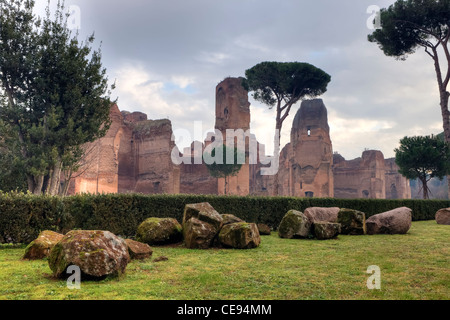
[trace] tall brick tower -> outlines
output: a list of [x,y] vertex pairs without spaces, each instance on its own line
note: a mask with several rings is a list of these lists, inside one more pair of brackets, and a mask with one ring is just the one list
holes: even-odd
[[[226,139],[227,129],[237,130],[240,129],[245,133],[249,133],[250,125],[250,104],[248,100],[248,92],[242,86],[242,78],[233,78],[229,77],[218,84],[216,88],[216,119],[215,128],[221,132],[225,143]],[[245,150],[239,150],[246,153],[246,163],[243,164],[237,176],[229,177],[227,184],[227,194],[242,195],[248,195],[250,190],[249,183],[249,177],[248,150],[249,139],[247,135],[245,138]],[[225,183],[225,179],[218,179],[218,194],[224,194]]]
[[315,99],[311,100],[304,100],[294,119],[291,132],[291,147],[292,156],[290,160],[290,195],[304,197],[334,197],[334,183],[332,167],[333,161],[332,141],[331,143],[326,107],[321,99]]

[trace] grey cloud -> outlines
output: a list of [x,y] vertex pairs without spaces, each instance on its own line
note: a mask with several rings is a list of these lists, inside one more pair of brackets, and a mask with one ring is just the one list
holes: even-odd
[[[398,141],[398,136],[413,134],[416,127],[433,130],[433,126],[441,120],[436,98],[437,88],[433,91],[435,79],[431,62],[419,52],[409,61],[403,63],[387,57],[373,44],[367,42],[367,36],[370,32],[365,25],[369,16],[366,10],[370,4],[385,7],[392,4],[395,0],[232,0],[224,1],[202,0],[131,0],[127,2],[100,0],[66,0],[67,5],[79,5],[81,12],[81,36],[85,37],[94,30],[98,41],[102,41],[103,60],[111,79],[116,71],[127,64],[136,65],[151,76],[144,85],[154,82],[170,82],[174,76],[195,79],[190,93],[174,90],[162,91],[158,94],[169,106],[177,106],[182,110],[161,110],[149,101],[141,105],[128,94],[119,91],[119,107],[128,110],[132,108],[149,113],[149,117],[168,114],[175,127],[189,126],[194,120],[203,120],[206,126],[214,126],[215,85],[227,76],[244,76],[245,70],[262,61],[305,61],[320,67],[332,76],[328,92],[322,97],[331,115],[329,120],[338,122],[342,119],[357,121],[361,119],[392,123],[394,127],[381,129],[378,133],[387,139],[380,139],[376,132],[364,132],[364,142],[355,135],[348,135],[346,141],[333,141],[344,154],[359,155],[367,145],[375,145],[390,152]],[[274,123],[274,118],[261,119],[251,118],[256,127]],[[289,135],[291,116],[283,127],[283,133]],[[267,107],[252,102],[252,110]],[[337,132],[335,137],[344,137],[344,132]],[[39,4],[48,0],[37,0]]]

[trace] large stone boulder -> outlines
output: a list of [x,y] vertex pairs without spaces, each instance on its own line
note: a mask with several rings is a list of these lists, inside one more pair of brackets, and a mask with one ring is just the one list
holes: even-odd
[[378,234],[406,234],[410,228],[412,223],[412,209],[405,207],[400,207],[392,210],[374,215],[366,219],[366,226],[367,234],[371,235]]
[[286,214],[282,219],[278,228],[278,233],[279,237],[284,238],[290,239],[295,238],[306,238],[310,236],[311,222],[307,216],[303,213],[299,211],[293,210],[289,210]]
[[183,230],[184,242],[186,247],[192,249],[205,249],[210,248],[213,244],[218,231],[214,226],[206,222],[200,220],[196,218],[191,218],[183,224]]
[[450,225],[450,208],[445,208],[438,210],[435,216],[435,219],[437,224],[446,225]]
[[102,231],[74,230],[67,233],[52,249],[50,253],[48,262],[50,268],[56,277],[62,277],[66,276],[66,271],[69,266],[74,265],[79,267],[82,273],[82,277],[84,276],[96,278],[100,278],[111,275],[116,276],[124,273],[130,258],[125,240],[115,235],[108,231]]
[[130,239],[125,239],[125,241],[127,245],[129,254],[131,259],[141,260],[145,259],[150,258],[153,252],[152,248],[148,245],[148,244],[137,241]]
[[223,217],[207,202],[203,202],[205,203],[187,204],[185,207],[183,217],[183,225],[187,221],[192,218],[197,218],[198,220],[203,221],[211,225],[218,231],[220,230],[223,224]]
[[315,237],[319,240],[324,240],[336,238],[341,231],[341,226],[339,223],[335,223],[323,221],[318,221],[313,224],[314,233]]
[[310,207],[304,210],[304,214],[308,217],[311,222],[313,223],[317,221],[323,221],[336,223],[338,218],[338,214],[340,210],[340,208],[336,207]]
[[40,233],[38,237],[34,240],[25,248],[25,252],[23,258],[24,259],[34,260],[46,258],[49,254],[51,250],[64,236],[64,235],[49,230],[45,230]]
[[271,229],[267,224],[259,223],[257,225],[260,235],[270,235],[271,233]]
[[172,218],[161,218],[151,217],[142,222],[138,227],[136,235],[136,240],[150,245],[163,245],[167,244],[176,243],[182,241],[182,226],[176,219]]
[[341,224],[341,234],[352,235],[364,235],[366,232],[366,224],[365,213],[357,210],[343,208],[339,210],[337,222]]
[[225,247],[229,247],[237,249],[249,249],[258,247],[260,245],[261,241],[260,235],[256,224],[252,223],[240,222],[224,225],[221,230],[218,237],[221,244]]
[[239,222],[244,222],[244,220],[240,219],[241,218],[234,216],[236,215],[228,214],[221,214],[221,216],[223,221],[223,225]]
[[[204,202],[205,203],[187,204],[185,207],[183,217],[183,234],[186,247],[194,249],[205,249],[210,247],[213,245],[216,238],[223,225],[224,221],[223,217],[208,203]],[[225,216],[228,219],[233,220],[238,217]]]

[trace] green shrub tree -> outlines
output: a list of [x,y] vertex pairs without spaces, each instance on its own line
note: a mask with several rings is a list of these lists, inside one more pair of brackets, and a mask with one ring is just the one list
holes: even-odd
[[[418,49],[423,49],[432,60],[434,66],[440,97],[440,107],[442,116],[445,141],[450,144],[450,112],[448,106],[450,94],[448,88],[450,77],[450,52],[449,48],[450,30],[450,0],[399,0],[386,9],[381,9],[380,16],[381,27],[368,36],[368,41],[377,43],[385,55],[394,57],[401,60],[405,60],[409,54],[413,54]],[[450,178],[447,176],[449,185],[450,185]]]
[[450,173],[450,146],[444,141],[435,136],[417,136],[415,137],[404,137],[400,142],[400,147],[395,150],[395,161],[400,168],[399,172],[408,179],[417,179],[421,181],[424,200],[429,198],[429,189],[427,185],[428,181],[435,177],[441,179],[446,175]]
[[59,193],[61,172],[76,165],[83,154],[83,144],[93,141],[104,135],[109,126],[110,94],[106,70],[102,67],[100,50],[92,51],[93,35],[81,43],[68,27],[68,15],[64,13],[64,4],[58,3],[56,13],[52,17],[48,6],[46,18],[38,18],[33,14],[34,0],[0,0],[0,93],[3,98],[0,107],[0,119],[16,136],[19,146],[21,160],[27,179],[27,189],[35,194],[55,194]]
[[[308,97],[316,97],[326,92],[328,83],[331,81],[331,77],[324,71],[308,63],[294,62],[262,62],[249,69],[245,73],[246,77],[243,81],[243,86],[249,91],[254,91],[253,95],[254,99],[268,105],[271,109],[276,107],[276,119],[274,143],[274,158],[278,159],[280,151],[280,141],[283,122],[288,117],[292,107],[303,98]],[[278,195],[278,174],[275,175],[275,195]]]
[[[218,178],[224,178],[225,182],[224,193],[227,194],[227,190],[228,178],[231,176],[236,176],[241,169],[242,165],[238,160],[242,158],[240,153],[236,147],[232,148],[224,145],[213,147],[210,153],[206,152],[205,151],[204,158],[212,159],[215,161],[205,161],[205,164],[211,176]],[[227,161],[227,153],[233,154],[233,162]]]
[[6,192],[14,190],[19,191],[26,191],[27,189],[25,170],[24,169],[20,154],[19,145],[16,139],[14,139],[15,135],[11,132],[8,131],[9,127],[5,126],[0,118],[0,186],[0,190]]

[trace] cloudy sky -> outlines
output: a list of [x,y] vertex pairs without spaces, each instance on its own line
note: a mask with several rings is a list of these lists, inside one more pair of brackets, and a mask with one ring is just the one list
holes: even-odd
[[[201,121],[204,133],[214,127],[215,87],[223,78],[245,76],[245,70],[263,61],[287,61],[309,62],[333,76],[327,92],[322,97],[327,108],[333,148],[347,159],[359,157],[364,149],[379,149],[388,157],[392,157],[400,139],[405,136],[435,134],[443,131],[436,79],[431,59],[422,51],[410,56],[405,62],[385,56],[377,45],[367,42],[367,36],[371,31],[366,24],[372,15],[368,6],[388,7],[395,0],[229,0],[225,1],[207,0],[66,0],[66,7],[75,6],[73,24],[79,24],[81,40],[94,31],[96,38],[95,49],[101,45],[104,64],[111,82],[116,81],[116,89],[113,93],[121,110],[145,112],[150,119],[169,118],[176,133],[180,128],[194,132],[194,121]],[[271,140],[275,125],[275,112],[256,102],[250,96],[252,121],[251,129],[271,153]],[[297,105],[283,126],[282,144],[288,143],[292,120],[299,106]],[[36,11],[41,13],[48,0],[36,0]],[[189,144],[185,137],[178,137],[180,150]],[[205,139],[195,136],[192,132],[192,139]]]

